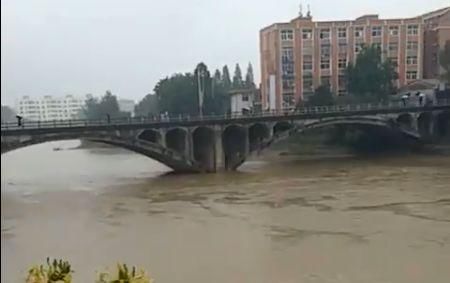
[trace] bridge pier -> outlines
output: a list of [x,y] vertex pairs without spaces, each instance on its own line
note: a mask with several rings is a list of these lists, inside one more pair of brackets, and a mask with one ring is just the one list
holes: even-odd
[[220,126],[216,126],[214,130],[215,138],[215,149],[214,147],[215,153],[215,171],[222,171],[225,169],[224,154],[223,146],[222,141],[222,127]]

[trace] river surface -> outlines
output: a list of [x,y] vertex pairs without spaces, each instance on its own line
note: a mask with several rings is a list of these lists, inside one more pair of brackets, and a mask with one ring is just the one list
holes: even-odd
[[[74,282],[94,282],[96,271],[115,265],[119,261],[140,266],[148,270],[157,283],[256,282],[341,282],[345,283],[420,282],[450,282],[450,156],[415,156],[302,160],[259,161],[247,162],[238,172],[225,174],[191,175],[178,176],[165,174],[169,169],[145,157],[114,149],[86,149],[53,151],[54,143],[46,143],[1,155],[1,282],[22,282],[30,265],[43,263],[48,256],[68,259],[75,270]],[[77,141],[57,143],[64,148],[76,146]]]

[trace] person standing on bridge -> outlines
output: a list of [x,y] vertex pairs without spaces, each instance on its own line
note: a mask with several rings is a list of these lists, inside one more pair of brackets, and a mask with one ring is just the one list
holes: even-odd
[[423,106],[423,103],[425,98],[425,94],[424,94],[420,92],[419,95],[419,105],[422,106]]
[[16,115],[18,126],[18,127],[22,126],[22,121],[23,117],[18,115]]
[[409,96],[405,94],[405,96],[404,94],[401,98],[403,102],[403,106],[406,107],[406,103],[409,97]]

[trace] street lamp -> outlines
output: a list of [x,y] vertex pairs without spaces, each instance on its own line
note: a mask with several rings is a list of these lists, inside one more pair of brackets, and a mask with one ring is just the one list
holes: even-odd
[[205,71],[203,68],[199,68],[197,72],[198,84],[198,92],[199,110],[199,116],[202,117],[203,115],[203,107],[204,89],[204,85]]

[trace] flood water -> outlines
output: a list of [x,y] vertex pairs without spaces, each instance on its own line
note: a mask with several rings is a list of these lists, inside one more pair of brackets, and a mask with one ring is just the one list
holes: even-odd
[[[1,158],[1,282],[22,282],[30,265],[44,262],[47,256],[69,259],[75,271],[74,282],[94,282],[96,271],[115,265],[119,261],[144,267],[156,282],[194,283],[225,282],[367,282],[450,282],[450,156],[407,156],[375,158],[347,158],[269,162],[261,161],[247,162],[238,172],[227,174],[194,175],[176,176],[163,174],[169,170],[162,165],[145,157],[114,149],[88,149],[53,151],[55,144],[47,143],[4,154]],[[76,145],[76,141],[57,143],[64,148]]]

